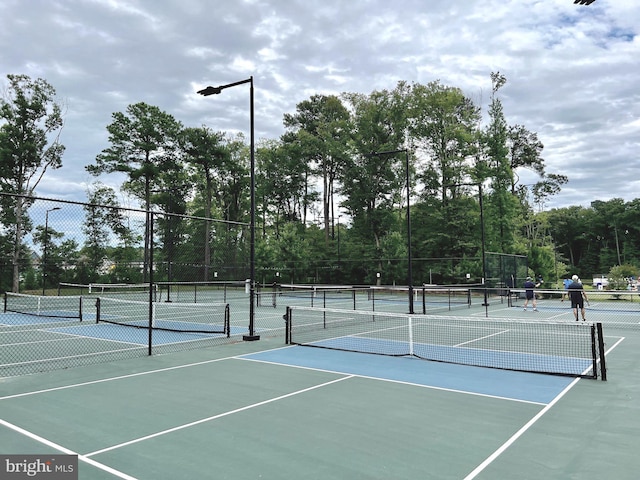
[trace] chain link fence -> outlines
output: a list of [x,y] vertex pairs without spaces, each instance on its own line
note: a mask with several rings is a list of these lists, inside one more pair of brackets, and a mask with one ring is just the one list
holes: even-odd
[[108,361],[241,341],[249,327],[250,228],[248,224],[187,215],[30,197],[9,196],[4,193],[0,198],[3,208],[0,230],[0,290],[3,294],[3,311],[0,322],[0,377],[19,375]]

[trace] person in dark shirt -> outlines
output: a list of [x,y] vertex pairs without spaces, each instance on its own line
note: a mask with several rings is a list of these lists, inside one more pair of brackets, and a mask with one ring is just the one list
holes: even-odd
[[533,289],[537,286],[534,284],[531,277],[527,277],[525,282],[523,286],[525,289],[525,297],[524,310],[526,312],[530,299],[532,302],[533,311],[537,311],[537,307],[535,294]]
[[578,309],[580,309],[581,316],[583,321],[586,321],[585,315],[585,311],[584,302],[588,300],[582,284],[579,279],[577,275],[572,275],[572,283],[568,285],[567,290],[568,295],[570,300],[576,322],[579,320],[579,316]]

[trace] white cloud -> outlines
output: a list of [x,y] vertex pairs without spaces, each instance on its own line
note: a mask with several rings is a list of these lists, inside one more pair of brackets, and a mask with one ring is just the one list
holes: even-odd
[[482,0],[396,0],[365,0],[350,2],[335,0],[220,0],[214,3],[203,0],[157,0],[153,2],[110,0],[33,1],[35,8],[24,8],[23,2],[6,0],[0,4],[1,84],[9,73],[21,73],[49,80],[67,106],[67,122],[61,139],[67,148],[61,169],[47,173],[39,193],[74,195],[82,201],[88,177],[84,169],[107,144],[106,126],[111,120],[111,114],[141,100],[158,106],[186,124],[233,132],[248,132],[247,93],[239,87],[213,99],[199,97],[195,92],[204,86],[228,83],[253,75],[256,88],[256,131],[260,137],[276,138],[283,132],[282,117],[312,95],[348,92],[369,93],[377,89],[392,89],[399,80],[424,83],[436,80],[460,88],[486,110],[490,91],[490,71],[501,71],[509,80],[500,93],[507,121],[538,133],[549,172],[566,174],[571,181],[549,206],[588,205],[592,200],[619,197],[629,200],[639,196],[640,104],[639,44],[640,6],[636,0],[598,0],[589,7],[574,5],[572,0]]

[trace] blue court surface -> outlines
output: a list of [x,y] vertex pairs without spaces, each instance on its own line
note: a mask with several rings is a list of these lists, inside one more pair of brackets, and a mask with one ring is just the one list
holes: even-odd
[[372,354],[336,351],[319,348],[295,346],[249,354],[242,357],[251,360],[302,368],[306,368],[404,383],[432,388],[449,390],[539,404],[548,404],[573,382],[574,378],[476,367],[428,361],[410,357],[389,357]]

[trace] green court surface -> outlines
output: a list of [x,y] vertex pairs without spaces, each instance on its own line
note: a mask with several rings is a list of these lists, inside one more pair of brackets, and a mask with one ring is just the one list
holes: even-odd
[[[640,317],[623,316],[604,325],[608,381],[585,379],[466,366],[401,357],[391,357],[285,345],[282,331],[253,342],[238,341],[173,353],[106,362],[37,374],[0,378],[0,454],[79,454],[79,479],[297,479],[602,479],[638,479],[637,435],[640,420]],[[541,301],[538,312],[526,312],[492,300],[491,317],[548,318],[572,313],[566,309],[558,312]],[[452,313],[482,318],[486,309],[475,307]],[[281,326],[282,310],[266,311],[274,325]],[[259,309],[257,327],[267,327]]]

